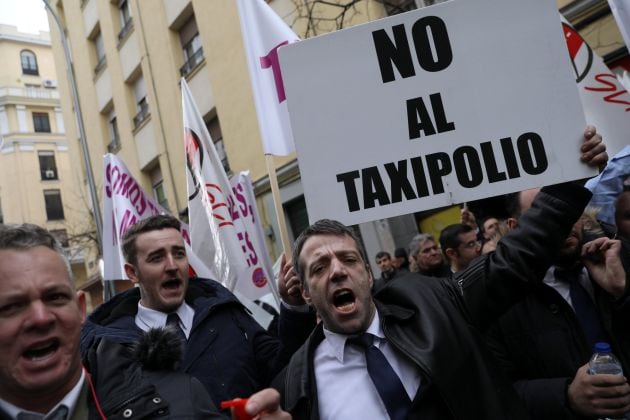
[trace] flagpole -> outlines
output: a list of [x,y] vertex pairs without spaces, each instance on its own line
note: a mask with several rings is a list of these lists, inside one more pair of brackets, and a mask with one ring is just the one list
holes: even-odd
[[278,225],[280,232],[280,237],[286,260],[287,261],[291,260],[291,244],[289,240],[288,231],[286,225],[286,220],[281,200],[274,162],[273,155],[266,154],[265,158],[272,194],[273,201]]

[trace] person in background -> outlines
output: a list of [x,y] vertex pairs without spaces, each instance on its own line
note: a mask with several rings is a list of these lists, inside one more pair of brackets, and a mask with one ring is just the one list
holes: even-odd
[[450,269],[453,274],[457,273],[466,269],[473,260],[480,255],[481,249],[481,243],[477,238],[477,234],[469,225],[458,223],[447,226],[443,229],[440,235],[440,246],[447,260],[450,264]]
[[430,277],[448,277],[450,274],[450,270],[447,264],[445,264],[442,254],[435,240],[431,235],[422,233],[413,237],[409,245],[409,254],[411,262],[411,271]]
[[394,255],[393,264],[397,270],[404,272],[410,272],[410,266],[408,254],[406,249],[401,247],[402,248],[396,248]]

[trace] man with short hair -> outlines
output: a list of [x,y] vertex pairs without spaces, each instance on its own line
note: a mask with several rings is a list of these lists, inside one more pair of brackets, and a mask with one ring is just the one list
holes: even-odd
[[483,237],[484,241],[490,240],[493,234],[498,231],[499,224],[499,220],[493,216],[489,216],[482,220],[481,227],[481,233]]
[[409,245],[409,255],[412,262],[412,267],[415,267],[415,271],[425,276],[432,277],[447,277],[449,274],[449,268],[445,263],[441,252],[433,237],[429,234],[422,233],[414,236]]
[[[82,366],[79,349],[80,330],[85,318],[86,305],[84,293],[75,291],[69,262],[62,248],[49,232],[35,224],[0,225],[0,419],[83,420],[89,418],[124,417],[149,418],[170,416],[174,418],[222,418],[200,383],[189,376],[167,371],[145,376],[141,368],[136,370],[139,374],[129,377],[102,359],[102,355],[95,352],[93,359],[99,367],[88,374]],[[268,389],[251,397],[248,409],[251,415],[260,414],[265,418],[287,418],[287,414],[279,409],[277,392]],[[125,364],[117,357],[117,368]],[[101,346],[107,340],[100,340]]]
[[[282,394],[285,408],[299,419],[327,419],[360,418],[368,412],[372,418],[413,419],[515,419],[528,418],[511,385],[495,367],[496,362],[484,346],[481,334],[496,318],[523,297],[551,263],[552,256],[561,246],[571,227],[590,198],[590,192],[577,184],[567,183],[544,188],[530,211],[523,215],[521,228],[505,236],[500,247],[494,252],[477,259],[454,281],[412,281],[419,276],[412,273],[394,280],[373,297],[370,291],[373,279],[364,250],[351,229],[333,220],[321,220],[304,230],[295,243],[293,255],[294,270],[302,282],[304,299],[315,308],[322,320],[302,347],[298,350],[285,370],[273,383]],[[600,138],[593,139],[595,131],[587,130],[582,148],[586,155],[581,159],[591,165],[599,164],[607,158]]]
[[375,261],[381,271],[381,277],[375,280],[373,289],[375,293],[387,284],[387,283],[399,275],[398,270],[394,267],[393,262],[389,253],[384,251],[379,251],[375,257]]
[[[279,339],[271,336],[262,329],[233,294],[216,281],[202,278],[189,278],[187,257],[178,219],[167,215],[159,215],[142,220],[128,229],[124,236],[122,247],[126,261],[125,270],[128,277],[138,287],[119,294],[99,307],[88,318],[82,332],[81,352],[85,355],[98,337],[107,337],[120,343],[127,343],[136,339],[142,332],[155,327],[174,326],[185,341],[184,354],[180,370],[193,376],[203,383],[217,407],[222,401],[249,395],[267,386],[276,373],[284,367],[292,354],[302,343],[314,324],[314,316],[310,313],[299,313],[282,307],[279,325]],[[284,302],[291,303],[295,300],[283,295]]]
[[477,239],[477,235],[475,231],[471,226],[460,223],[447,226],[443,229],[440,235],[440,245],[443,252],[450,264],[450,269],[453,274],[457,273],[466,269],[471,262],[480,255],[481,249],[481,242]]

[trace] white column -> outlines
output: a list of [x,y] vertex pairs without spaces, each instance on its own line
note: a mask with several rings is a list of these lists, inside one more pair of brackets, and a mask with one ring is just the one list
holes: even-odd
[[28,132],[28,128],[27,115],[26,107],[22,105],[16,105],[17,116],[18,122],[18,132],[24,133]]
[[6,112],[6,108],[4,106],[0,106],[0,135],[5,135],[9,133],[10,132],[9,125],[8,117]]
[[57,133],[65,133],[65,129],[62,112],[61,108],[57,107],[54,108],[57,128]]

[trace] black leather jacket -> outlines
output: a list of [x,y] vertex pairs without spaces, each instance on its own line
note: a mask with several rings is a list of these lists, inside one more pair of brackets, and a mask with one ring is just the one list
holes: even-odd
[[[374,296],[385,336],[392,345],[416,364],[422,373],[421,387],[413,401],[410,418],[435,419],[527,419],[524,407],[493,357],[486,349],[482,333],[494,320],[529,293],[533,282],[542,277],[590,198],[588,191],[571,183],[543,188],[530,209],[522,217],[521,227],[504,237],[495,252],[475,260],[469,268],[451,280],[424,277],[411,273],[392,281]],[[313,364],[313,353],[324,337],[321,325],[310,336],[308,341],[293,357],[289,365],[274,381],[274,386],[282,395],[282,405],[297,419],[319,419]]]

